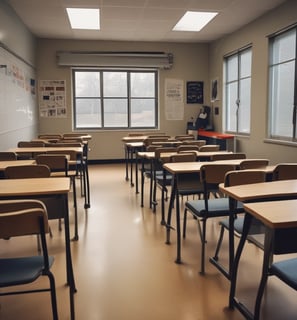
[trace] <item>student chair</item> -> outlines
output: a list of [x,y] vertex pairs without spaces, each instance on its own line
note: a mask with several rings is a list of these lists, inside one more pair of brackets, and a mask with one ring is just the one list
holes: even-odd
[[[0,238],[5,239],[20,236],[30,236],[33,234],[40,236],[42,247],[42,254],[33,256],[26,255],[23,251],[21,255],[17,252],[16,256],[7,258],[2,256],[0,259],[0,288],[3,289],[14,287],[13,290],[1,291],[0,296],[22,294],[42,292],[50,292],[51,297],[52,315],[54,320],[58,318],[55,279],[53,274],[50,270],[54,262],[54,258],[48,255],[46,236],[49,230],[47,214],[46,208],[42,202],[35,200],[12,200],[10,201],[0,201]],[[49,287],[41,288],[31,288],[24,286],[37,280],[42,276],[46,276],[49,280]],[[32,311],[38,304],[38,299],[35,295],[34,302],[34,308],[32,305]],[[15,287],[24,287],[18,291]]]
[[17,160],[17,154],[15,152],[3,151],[4,152],[0,152],[0,161],[12,161]]
[[[208,219],[223,216],[228,216],[230,211],[228,198],[221,197],[217,198],[209,196],[212,193],[217,194],[219,190],[219,184],[224,182],[226,173],[235,170],[235,166],[231,165],[215,164],[205,164],[200,169],[200,179],[202,187],[203,199],[191,200],[186,201],[184,213],[183,236],[184,239],[186,236],[187,212],[191,213],[198,223],[198,229],[201,241],[201,264],[200,273],[205,274],[205,256],[206,234],[206,223]],[[202,223],[202,228],[200,224],[200,223]]]
[[[264,182],[266,181],[266,175],[265,171],[254,169],[255,170],[237,170],[228,172],[225,177],[224,185],[225,187],[257,183]],[[224,231],[229,229],[229,218],[220,221],[219,224],[221,228],[219,237],[214,256],[210,258],[210,262],[214,264],[228,279],[229,275],[229,271],[226,271],[224,267],[218,263],[219,258],[219,254],[224,236]],[[244,212],[242,203],[237,203],[237,209],[236,214],[234,218],[234,236],[240,237],[242,233],[244,219],[244,215],[238,215]],[[259,223],[254,219],[252,225],[250,229],[250,235],[247,239],[262,249],[263,244],[257,240],[254,236],[256,235],[263,234],[264,230],[263,225]]]
[[297,179],[297,163],[279,163],[275,168],[273,172],[273,180],[284,180]]

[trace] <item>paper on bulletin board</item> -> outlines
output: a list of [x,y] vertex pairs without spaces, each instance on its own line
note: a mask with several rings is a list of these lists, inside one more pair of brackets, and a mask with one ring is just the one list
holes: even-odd
[[66,99],[66,80],[40,80],[39,85],[39,105],[40,117],[57,118],[63,118],[67,116]]
[[179,79],[165,79],[165,114],[166,120],[183,120],[184,118],[184,81]]

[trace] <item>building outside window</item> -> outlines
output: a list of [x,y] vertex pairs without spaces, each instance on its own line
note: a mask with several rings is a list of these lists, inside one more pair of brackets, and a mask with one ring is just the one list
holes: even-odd
[[74,125],[75,129],[146,129],[157,128],[158,124],[158,74],[156,70],[109,70],[87,69],[73,69],[73,77]]
[[225,131],[236,134],[244,134],[246,135],[250,133],[251,93],[251,75],[252,53],[251,47],[239,50],[234,54],[225,57],[224,64],[224,107]]
[[276,35],[270,37],[269,70],[269,125],[268,134],[269,138],[274,139],[288,141],[296,141],[296,93],[296,79],[297,75],[296,64],[296,27]]

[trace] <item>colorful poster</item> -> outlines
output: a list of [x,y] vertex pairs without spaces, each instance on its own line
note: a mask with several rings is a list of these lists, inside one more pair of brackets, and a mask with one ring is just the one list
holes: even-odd
[[57,118],[57,117],[62,118],[67,116],[66,97],[66,80],[40,80],[39,85],[39,105],[40,117]]

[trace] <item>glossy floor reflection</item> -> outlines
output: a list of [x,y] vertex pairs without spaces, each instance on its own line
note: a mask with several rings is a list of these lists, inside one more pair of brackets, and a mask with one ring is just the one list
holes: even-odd
[[[90,165],[91,199],[91,209],[83,210],[83,199],[79,197],[79,241],[71,243],[77,291],[75,298],[76,320],[230,320],[244,319],[239,312],[228,309],[229,282],[210,263],[206,262],[206,273],[203,277],[198,272],[200,265],[200,248],[196,221],[190,219],[188,223],[187,238],[182,244],[182,265],[174,264],[176,250],[174,230],[172,234],[171,245],[165,245],[165,229],[160,224],[160,206],[154,215],[148,206],[148,197],[146,193],[144,209],[140,207],[140,194],[135,195],[135,188],[130,188],[130,182],[125,180],[125,164]],[[32,320],[51,319],[50,302],[47,292],[42,294],[1,297],[0,320],[28,319]],[[269,279],[268,289],[264,296],[262,319],[296,319],[297,315],[296,293],[275,279]],[[59,315],[61,320],[69,319],[69,305],[68,290],[65,284],[66,277],[63,232],[58,231],[58,222],[52,221],[53,238],[49,239],[50,253],[55,256],[54,272],[56,279]],[[239,276],[238,295],[252,308],[261,269],[262,252],[252,245],[246,245]],[[17,240],[1,241],[0,254],[8,254],[13,251],[36,250],[36,237],[28,241]],[[213,254],[219,231],[217,224],[218,220],[208,220],[208,230],[207,257]],[[227,261],[227,242],[223,246],[223,261]],[[73,217],[71,217],[71,231],[73,234]],[[144,191],[148,192],[148,180]]]

